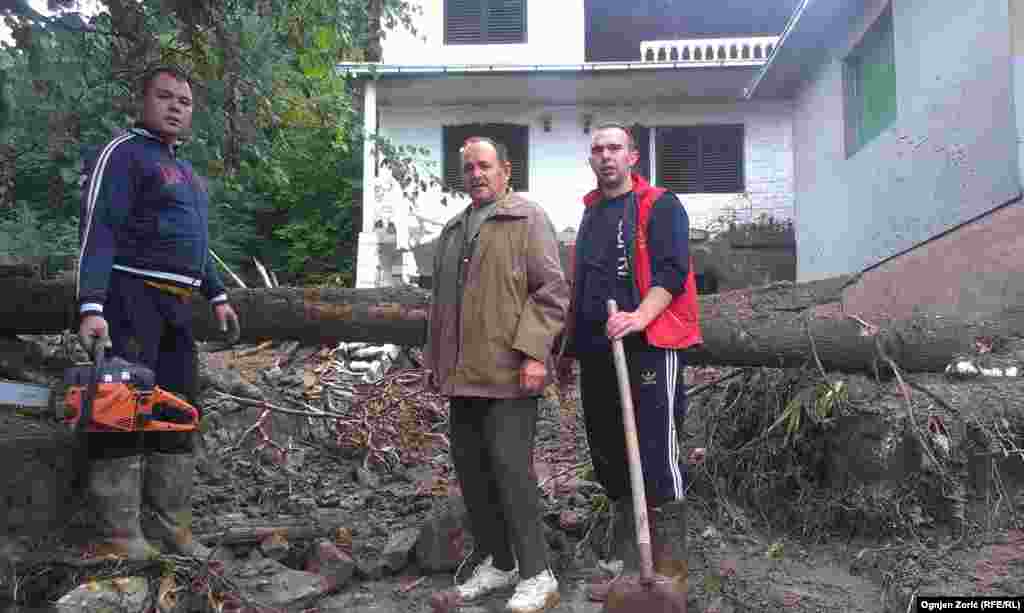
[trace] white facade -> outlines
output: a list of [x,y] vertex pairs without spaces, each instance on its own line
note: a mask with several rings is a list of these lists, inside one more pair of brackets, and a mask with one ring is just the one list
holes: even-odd
[[[649,127],[712,124],[743,124],[745,128],[744,169],[747,194],[690,194],[683,196],[693,227],[704,227],[727,208],[738,208],[741,215],[764,213],[779,218],[791,218],[793,201],[792,136],[789,104],[780,102],[739,102],[725,105],[642,106],[609,108],[495,106],[486,108],[387,109],[381,116],[380,133],[396,142],[431,149],[429,161],[436,173],[442,166],[442,126],[470,123],[504,122],[529,126],[529,197],[545,207],[558,230],[577,228],[582,210],[581,197],[596,184],[587,161],[591,135],[583,132],[582,116],[593,116],[592,125],[608,122],[641,123]],[[417,204],[420,215],[444,222],[469,201],[449,199],[448,206],[441,206],[441,191],[435,190],[420,198]],[[386,195],[379,200],[377,212],[386,221],[397,220],[397,213],[409,206],[393,186],[382,190]],[[550,132],[545,131],[541,117],[550,117]],[[385,185],[391,182],[384,172],[377,185]],[[658,182],[654,163],[652,180]]]
[[[743,163],[745,192],[733,194],[680,194],[695,228],[709,228],[720,215],[742,220],[763,214],[778,219],[792,219],[794,190],[792,112],[789,101],[741,101],[743,89],[777,43],[777,37],[716,38],[703,41],[644,41],[644,50],[665,48],[666,60],[645,58],[639,48],[632,63],[585,63],[584,0],[528,1],[526,44],[444,45],[444,1],[419,0],[424,13],[417,21],[417,37],[403,30],[389,31],[383,43],[383,63],[373,68],[382,76],[366,82],[366,131],[386,137],[396,144],[427,148],[430,153],[419,165],[420,170],[443,176],[443,127],[477,123],[528,125],[528,196],[546,208],[558,232],[577,229],[582,212],[581,196],[596,185],[587,161],[591,135],[584,128],[606,122],[639,123],[651,129],[651,151],[642,153],[654,159],[658,127],[739,124],[744,126]],[[357,256],[357,288],[407,282],[418,274],[410,249],[435,237],[442,225],[469,202],[449,195],[444,207],[440,188],[421,193],[414,205],[405,199],[386,169],[364,173],[363,226]],[[710,41],[726,50],[722,57],[694,57],[694,48]],[[366,147],[366,169],[374,169],[370,147]],[[656,161],[650,164],[653,182],[658,182]],[[374,228],[393,224],[394,234]],[[365,67],[349,66],[348,70],[365,73]]]
[[411,4],[420,6],[423,15],[416,17],[417,36],[402,28],[388,32],[382,44],[382,60],[384,64],[427,65],[490,64],[521,64],[584,63],[584,0],[527,0],[526,14],[527,28],[527,42],[523,44],[444,45],[444,0],[411,0]]

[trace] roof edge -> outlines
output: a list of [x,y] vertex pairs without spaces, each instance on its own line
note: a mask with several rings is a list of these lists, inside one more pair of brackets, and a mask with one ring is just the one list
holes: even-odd
[[765,76],[772,68],[775,64],[775,60],[779,55],[781,50],[785,45],[791,34],[796,28],[807,7],[814,1],[812,0],[801,0],[800,4],[796,7],[790,17],[771,55],[756,74],[748,87],[744,89],[743,99],[750,100],[753,96],[757,88]]
[[391,64],[368,62],[336,64],[335,68],[339,73],[360,77],[375,77],[381,75],[401,75],[405,76],[485,73],[553,73],[620,72],[658,70],[682,70],[694,68],[748,68],[766,65],[768,59],[750,59],[746,60],[683,61],[649,62],[638,61],[624,62],[588,62],[572,64],[466,64],[462,65],[446,64],[425,65],[405,64]]

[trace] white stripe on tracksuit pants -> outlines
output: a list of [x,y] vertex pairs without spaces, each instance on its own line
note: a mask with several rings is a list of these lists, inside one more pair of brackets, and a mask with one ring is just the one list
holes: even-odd
[[[687,408],[685,386],[682,379],[684,363],[680,351],[648,347],[631,349],[627,343],[626,354],[637,424],[638,438],[648,506],[655,507],[674,500],[683,500],[687,479],[679,462],[680,455],[676,424],[682,423]],[[628,499],[631,490],[629,476],[619,390],[611,350],[605,355],[593,352],[581,358],[581,393],[589,446],[597,478],[612,500]]]

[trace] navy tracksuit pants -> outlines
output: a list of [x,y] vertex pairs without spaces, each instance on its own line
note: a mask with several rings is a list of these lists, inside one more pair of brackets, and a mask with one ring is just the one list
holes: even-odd
[[[113,347],[110,354],[146,366],[154,371],[157,385],[195,404],[197,393],[198,378],[195,346],[191,328],[192,306],[188,300],[146,284],[142,278],[113,270],[104,311]],[[89,454],[91,458],[113,458],[153,451],[164,453],[187,453],[194,450],[194,433],[166,432],[124,433],[100,432],[89,434]]]
[[[640,343],[626,343],[626,357],[635,414],[647,506],[656,507],[668,502],[683,499],[686,488],[686,475],[681,464],[676,425],[682,423],[687,409],[683,370],[685,362],[681,351],[649,347],[629,349]],[[581,358],[581,393],[589,447],[597,478],[612,500],[627,500],[631,493],[620,394],[612,353],[592,352]]]

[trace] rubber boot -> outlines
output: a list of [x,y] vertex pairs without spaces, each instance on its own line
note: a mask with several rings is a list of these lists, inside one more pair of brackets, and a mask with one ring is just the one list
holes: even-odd
[[145,559],[159,552],[146,541],[140,527],[140,507],[141,499],[142,461],[139,455],[117,458],[91,460],[88,481],[88,492],[97,517],[97,540],[94,544],[96,554],[100,556],[114,555],[131,559]]
[[154,453],[149,454],[146,464],[144,484],[144,499],[149,508],[144,528],[148,536],[167,550],[183,555],[205,558],[211,554],[210,549],[194,540],[192,532],[192,517],[191,498],[196,457],[191,453]]
[[[639,552],[636,539],[635,516],[631,499],[626,498],[613,503],[613,538],[612,543],[613,549],[611,557],[614,560],[622,560],[623,564],[621,575],[640,573]],[[617,577],[597,579],[588,583],[586,590],[589,599],[596,602],[604,602]]]
[[685,595],[687,587],[688,571],[686,505],[685,500],[668,502],[657,509],[648,509],[651,520],[652,544],[654,563],[654,570],[656,574],[672,579],[674,585],[673,589]]

